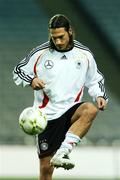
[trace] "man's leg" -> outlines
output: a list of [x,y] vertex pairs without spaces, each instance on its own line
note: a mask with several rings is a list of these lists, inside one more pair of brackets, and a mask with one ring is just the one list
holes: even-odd
[[39,162],[40,166],[40,173],[39,180],[52,180],[52,176],[54,168],[54,167],[50,165],[50,161],[52,157],[53,156],[49,156],[42,158],[39,160],[40,164]]
[[[55,155],[53,157],[50,163],[56,167],[62,167],[66,169],[67,166],[67,169],[70,169],[74,167],[74,164],[68,159],[68,155],[71,151],[74,146],[78,144],[88,131],[92,124],[92,123],[96,116],[98,111],[96,107],[96,106],[91,103],[83,103],[83,104],[79,106],[73,115],[71,119],[71,126],[66,134],[65,140],[62,143],[60,147],[57,151]],[[67,155],[67,159],[66,160],[65,155]]]
[[71,119],[71,122],[72,124],[68,131],[69,131],[74,134],[80,137],[81,138],[85,136],[85,135],[88,131],[92,124],[92,123],[96,116],[98,111],[97,107],[91,103],[83,103],[82,105],[78,107],[78,108],[75,112]]

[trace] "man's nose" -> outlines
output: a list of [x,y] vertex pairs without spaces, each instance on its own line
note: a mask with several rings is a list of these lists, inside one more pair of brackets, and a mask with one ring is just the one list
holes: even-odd
[[60,38],[56,39],[56,45],[60,45],[61,44],[61,40],[59,39]]

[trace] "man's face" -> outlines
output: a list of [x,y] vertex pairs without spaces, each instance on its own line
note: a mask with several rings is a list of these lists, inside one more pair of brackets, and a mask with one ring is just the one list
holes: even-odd
[[70,37],[69,37],[71,32],[68,33],[65,29],[66,28],[62,27],[60,28],[50,29],[50,37],[51,37],[53,42],[56,47],[56,49],[57,49],[61,51],[67,50],[69,46]]

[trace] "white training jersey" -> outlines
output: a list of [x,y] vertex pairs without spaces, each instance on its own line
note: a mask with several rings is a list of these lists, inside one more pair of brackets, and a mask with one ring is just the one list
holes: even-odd
[[13,74],[13,78],[16,84],[24,86],[30,86],[32,79],[36,76],[45,82],[45,88],[38,90],[34,90],[34,102],[33,106],[38,107],[47,115],[48,120],[52,120],[58,118],[70,108],[76,104],[81,102],[83,94],[84,87],[88,87],[88,93],[92,96],[94,100],[99,96],[101,96],[105,99],[107,99],[107,96],[105,92],[104,82],[104,78],[101,72],[97,68],[97,66],[93,56],[89,49],[77,41],[74,40],[74,47],[70,50],[66,52],[60,52],[55,50],[51,50],[50,47],[49,42],[44,43],[31,51],[15,68]]

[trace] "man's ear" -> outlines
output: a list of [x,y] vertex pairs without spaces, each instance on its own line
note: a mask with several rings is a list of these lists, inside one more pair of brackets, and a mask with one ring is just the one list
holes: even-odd
[[69,34],[72,35],[73,33],[71,26],[69,29]]

